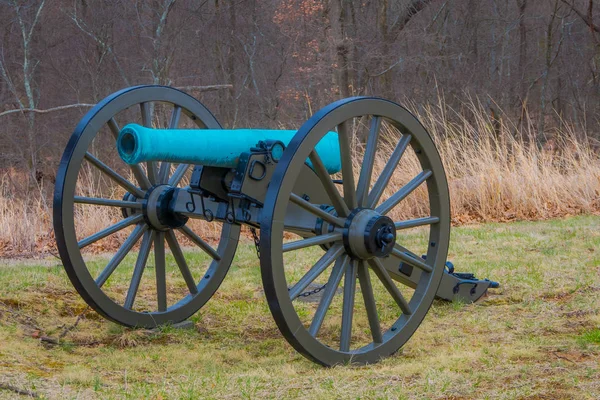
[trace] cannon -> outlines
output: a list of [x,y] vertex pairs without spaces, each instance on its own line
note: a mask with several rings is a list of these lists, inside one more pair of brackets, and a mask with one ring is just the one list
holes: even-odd
[[[75,128],[61,160],[56,181],[53,212],[56,243],[69,279],[86,303],[104,317],[124,326],[149,328],[181,322],[193,315],[215,294],[233,262],[242,228],[253,236],[260,261],[260,272],[268,305],[278,327],[287,341],[304,356],[325,366],[347,363],[373,363],[398,351],[415,332],[436,298],[473,302],[498,284],[456,272],[447,260],[450,234],[450,206],[447,181],[441,159],[429,134],[410,112],[391,101],[370,97],[355,97],[337,101],[317,112],[296,131],[256,129],[223,129],[214,117],[195,97],[166,86],[136,86],[114,93],[94,106]],[[110,217],[110,226],[86,234],[101,215]],[[88,248],[111,252],[107,264],[88,254]],[[403,217],[409,210],[405,203],[413,196],[419,216]]]

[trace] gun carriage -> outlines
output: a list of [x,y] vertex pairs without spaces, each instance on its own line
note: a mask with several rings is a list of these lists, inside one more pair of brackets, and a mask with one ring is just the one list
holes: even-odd
[[[475,301],[497,283],[454,272],[447,260],[450,231],[450,208],[447,181],[441,161],[432,139],[414,116],[396,103],[377,98],[357,97],[337,101],[314,114],[298,131],[251,129],[223,129],[212,114],[196,99],[176,89],[162,86],[137,86],[116,92],[93,107],[75,129],[60,163],[54,198],[54,227],[59,252],[70,280],[84,300],[103,317],[126,326],[150,328],[187,319],[213,296],[233,262],[242,226],[247,225],[255,235],[264,290],[271,312],[283,336],[300,353],[319,364],[372,363],[399,350],[418,328],[436,296],[448,300]],[[86,237],[81,232],[89,207],[118,210],[119,221]],[[126,230],[130,230],[105,266],[83,256],[87,248]],[[91,167],[115,184],[101,196],[86,192],[83,183]],[[419,191],[424,215],[418,218],[401,218],[403,200]],[[398,165],[403,158],[412,160],[416,174],[398,178]],[[111,278],[118,270],[131,276],[126,287],[111,287]],[[181,249],[182,239],[200,248],[203,257]],[[351,137],[364,125],[365,144],[357,144]],[[218,233],[216,245],[201,234],[206,231]],[[139,294],[142,285],[152,286],[150,299]],[[384,165],[376,166],[383,148],[388,148]],[[123,261],[131,251],[134,261],[132,270]],[[170,284],[170,276],[178,276],[182,283],[178,288]],[[197,234],[192,221],[210,227]],[[162,123],[157,121],[161,109],[167,114]],[[316,302],[299,301],[312,295]],[[417,235],[404,235],[411,229],[417,230]],[[101,160],[101,153],[113,161]]]

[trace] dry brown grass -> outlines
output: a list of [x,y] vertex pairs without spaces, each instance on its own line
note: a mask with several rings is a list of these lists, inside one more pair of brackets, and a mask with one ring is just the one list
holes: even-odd
[[[436,141],[449,180],[453,220],[455,224],[477,221],[498,221],[542,219],[586,213],[600,213],[600,168],[599,145],[567,123],[561,124],[561,129],[548,133],[547,140],[543,146],[538,146],[533,138],[537,135],[536,126],[526,119],[518,127],[509,120],[493,120],[484,106],[476,102],[467,103],[461,111],[452,110],[446,103],[423,107],[411,106]],[[15,256],[19,254],[51,251],[53,247],[51,220],[51,182],[42,182],[41,189],[22,191],[17,183],[25,174],[7,170],[0,178],[0,254]],[[110,224],[119,216],[101,207],[92,207],[77,214],[82,235],[88,235]],[[388,189],[389,195],[414,176],[420,170],[415,157],[404,157]],[[424,189],[405,199],[402,209],[395,212],[397,217],[421,216],[427,214]],[[381,170],[398,139],[389,130],[380,145],[374,174]],[[90,178],[82,182],[83,192],[94,193],[98,180]],[[218,232],[201,231],[209,237],[214,237]]]
[[38,247],[38,240],[50,236],[51,220],[51,210],[45,200],[45,196],[35,193],[25,196],[20,196],[18,192],[22,192],[13,182],[23,176],[13,171],[7,171],[0,178],[0,253],[17,250],[26,253],[44,249]]
[[[537,135],[536,128],[530,120],[519,129],[508,120],[492,120],[480,104],[470,103],[470,118],[442,103],[438,105],[424,108],[417,116],[424,124],[436,142],[449,181],[453,220],[457,224],[473,221],[537,220],[583,213],[596,213],[600,211],[600,146],[568,124],[563,124],[561,130],[549,133],[543,145],[538,145],[534,139]],[[390,189],[397,189],[401,183],[415,175],[420,170],[415,158],[402,162],[395,176],[396,180]],[[424,201],[418,196],[409,197],[403,211],[408,216],[421,214]],[[389,152],[396,141],[392,138],[387,138]],[[380,169],[385,161],[380,158]]]

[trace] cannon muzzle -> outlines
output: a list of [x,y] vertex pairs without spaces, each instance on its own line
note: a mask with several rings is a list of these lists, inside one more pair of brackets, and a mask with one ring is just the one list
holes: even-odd
[[[117,140],[117,148],[120,156],[127,164],[135,164],[148,161],[162,161],[228,168],[235,168],[242,153],[247,152],[260,141],[273,140],[279,140],[287,146],[295,134],[296,130],[230,129],[156,129],[144,127],[136,124],[128,124],[121,131]],[[339,172],[341,167],[338,137],[336,132],[328,132],[317,145],[316,149],[330,175]]]

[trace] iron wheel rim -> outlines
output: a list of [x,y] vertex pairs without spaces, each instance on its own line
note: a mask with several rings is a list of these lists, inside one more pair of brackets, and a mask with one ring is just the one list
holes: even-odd
[[154,85],[132,87],[119,91],[107,97],[90,110],[77,126],[68,143],[61,160],[57,175],[55,187],[53,209],[53,223],[58,250],[69,278],[77,291],[90,307],[109,320],[126,326],[151,328],[162,324],[179,322],[188,318],[200,309],[212,296],[220,285],[228,271],[236,249],[240,231],[240,225],[222,224],[221,237],[217,251],[221,257],[220,263],[213,260],[207,270],[205,279],[201,279],[197,284],[198,293],[194,295],[189,294],[173,304],[164,311],[140,312],[124,308],[104,293],[90,273],[78,245],[74,218],[75,190],[80,169],[89,146],[100,130],[112,118],[120,112],[141,103],[154,102],[168,103],[180,107],[181,111],[192,118],[201,127],[220,129],[221,127],[212,114],[197,100],[191,96],[174,88]]
[[[344,363],[366,364],[375,362],[398,351],[412,336],[429,310],[442,277],[448,249],[450,228],[450,213],[448,187],[440,157],[430,136],[416,118],[404,108],[392,102],[377,98],[358,97],[338,101],[322,109],[301,127],[286,149],[275,171],[268,190],[261,220],[261,271],[265,292],[271,312],[280,330],[288,342],[304,356],[322,365],[329,366]],[[428,274],[422,274],[418,289],[409,302],[415,310],[409,318],[403,313],[383,335],[383,343],[376,345],[372,343],[354,351],[344,352],[329,348],[310,334],[296,313],[289,295],[282,250],[285,212],[296,176],[311,150],[327,131],[349,119],[364,115],[380,116],[401,130],[410,132],[412,139],[410,145],[422,149],[419,158],[422,168],[434,171],[427,183],[431,212],[438,215],[440,221],[431,226],[429,241],[435,243],[435,247],[428,249],[427,259],[431,261],[433,271]]]

